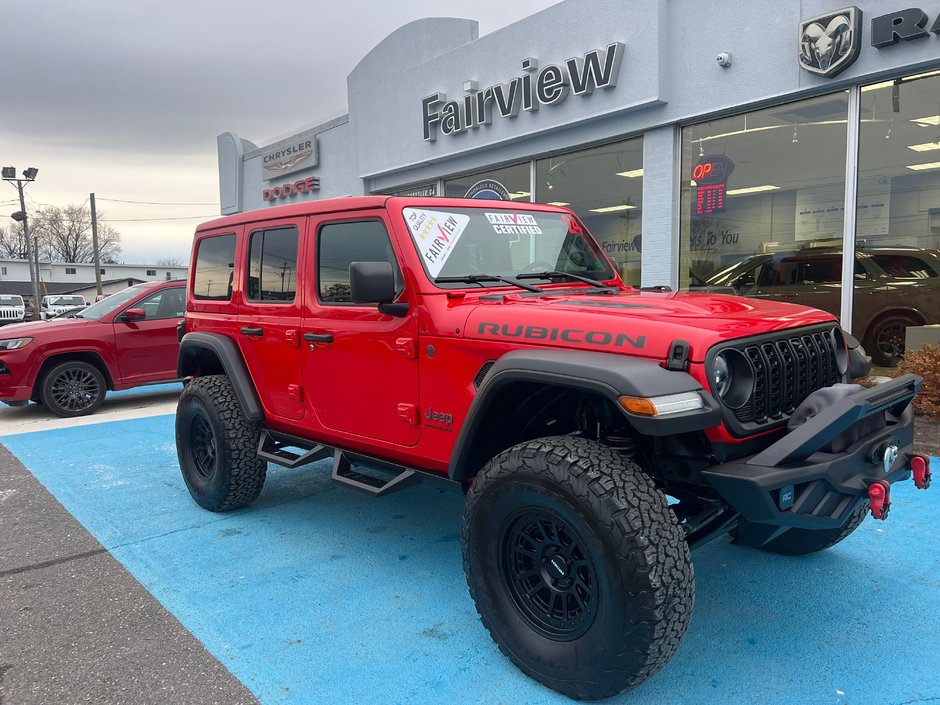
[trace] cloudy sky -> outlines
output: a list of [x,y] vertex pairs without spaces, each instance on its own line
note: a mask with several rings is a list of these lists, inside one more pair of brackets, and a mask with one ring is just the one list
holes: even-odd
[[[95,191],[99,210],[122,235],[124,262],[148,263],[165,256],[188,260],[190,238],[196,223],[218,215],[217,134],[230,130],[259,146],[346,112],[345,77],[368,51],[399,26],[421,17],[452,16],[478,20],[482,36],[554,4],[558,0],[477,0],[472,3],[447,0],[312,2],[250,2],[246,0],[94,0],[36,0],[4,4],[0,12],[0,42],[5,57],[0,72],[0,162],[6,166],[39,168],[38,180],[27,188],[27,209],[83,203]],[[0,183],[0,220],[17,208],[15,188]],[[292,99],[284,98],[289,83]]]

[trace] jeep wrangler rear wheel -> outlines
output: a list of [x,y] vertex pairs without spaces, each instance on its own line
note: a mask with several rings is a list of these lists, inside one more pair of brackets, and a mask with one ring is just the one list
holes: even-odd
[[463,561],[470,591],[483,622],[502,651],[524,672],[551,688],[575,698],[596,700],[636,687],[663,667],[676,651],[687,629],[694,600],[693,571],[683,534],[663,495],[636,464],[602,444],[576,437],[553,437],[522,443],[496,456],[476,477],[468,493],[462,528]]
[[265,482],[267,463],[257,455],[260,432],[260,425],[247,420],[229,379],[222,374],[197,378],[185,386],[179,400],[176,421],[176,441],[181,471],[189,492],[199,505],[212,511],[227,511],[247,505],[257,498]]
[[[760,550],[786,555],[803,555],[820,551],[830,548],[843,540],[853,533],[868,515],[869,507],[867,503],[861,505],[854,511],[849,520],[844,526],[831,529],[825,529],[817,530],[794,528],[787,531],[763,545],[759,546]],[[736,539],[739,529],[734,529],[731,536]]]

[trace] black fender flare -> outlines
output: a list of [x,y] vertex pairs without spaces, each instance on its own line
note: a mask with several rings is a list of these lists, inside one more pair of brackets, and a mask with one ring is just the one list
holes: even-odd
[[199,371],[201,351],[209,351],[219,360],[225,374],[229,377],[246,418],[250,421],[256,422],[264,420],[263,408],[246,366],[235,342],[226,336],[218,334],[193,332],[184,335],[181,341],[178,360],[177,375],[181,378],[189,377]]
[[[591,392],[609,399],[622,413],[634,430],[643,435],[663,436],[703,430],[720,424],[721,416],[718,403],[689,373],[666,370],[655,360],[596,352],[564,350],[515,350],[504,355],[492,365],[472,403],[454,445],[448,470],[449,477],[457,482],[471,478],[479,468],[470,460],[471,452],[486,413],[502,388],[513,382],[536,382]],[[627,411],[619,402],[619,396],[651,397],[683,393],[698,392],[703,400],[703,409],[658,417],[640,416]]]

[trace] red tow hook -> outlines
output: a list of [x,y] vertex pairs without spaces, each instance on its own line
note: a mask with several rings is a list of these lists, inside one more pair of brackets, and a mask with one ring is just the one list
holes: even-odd
[[870,507],[873,518],[877,520],[886,520],[890,509],[890,483],[884,479],[871,484],[868,489]]
[[931,483],[932,475],[930,469],[929,458],[922,455],[915,455],[911,457],[910,464],[915,485],[919,489],[928,489]]

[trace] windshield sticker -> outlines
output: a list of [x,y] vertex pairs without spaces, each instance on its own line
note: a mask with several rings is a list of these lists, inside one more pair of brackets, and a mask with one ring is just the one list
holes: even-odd
[[567,224],[569,234],[583,234],[583,229],[578,222],[575,217],[569,214],[562,214],[562,221]]
[[485,213],[487,219],[493,227],[495,232],[499,234],[519,235],[526,234],[535,235],[542,234],[542,230],[537,224],[536,218],[530,215],[515,213]]
[[469,215],[418,209],[405,209],[404,214],[407,224],[420,253],[425,260],[429,274],[434,278],[438,276],[460,237],[470,220]]

